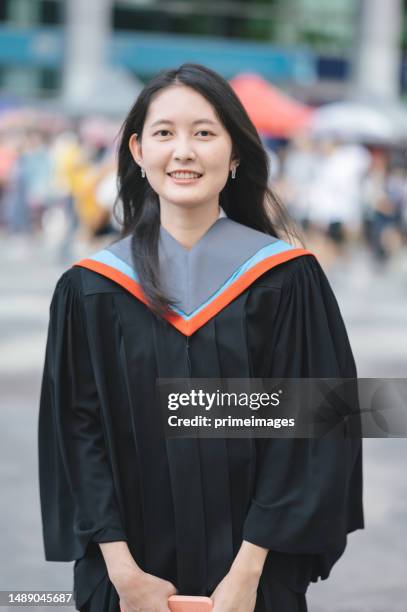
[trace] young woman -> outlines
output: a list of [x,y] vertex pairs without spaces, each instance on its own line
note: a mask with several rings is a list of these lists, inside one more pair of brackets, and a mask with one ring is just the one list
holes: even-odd
[[355,366],[337,303],[318,263],[311,254],[280,239],[280,232],[287,228],[282,208],[268,188],[267,157],[255,128],[226,80],[201,65],[186,64],[160,73],[142,91],[124,123],[119,151],[119,185],[124,214],[122,238],[107,248],[78,263],[60,277],[53,296],[42,389],[39,428],[40,485],[46,559],[53,561],[74,561],[74,591],[77,609],[95,612],[122,612],[166,611],[170,594],[211,596],[215,612],[302,612],[306,609],[305,592],[310,581],[325,578],[345,549],[347,533],[362,527],[360,442],[355,439],[232,439],[168,438],[164,434],[156,384],[156,378],[355,377]]

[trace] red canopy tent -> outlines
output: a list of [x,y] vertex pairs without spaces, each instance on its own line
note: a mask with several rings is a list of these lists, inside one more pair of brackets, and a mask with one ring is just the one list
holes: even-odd
[[296,132],[308,126],[314,109],[294,100],[256,74],[241,74],[231,80],[230,84],[238,96],[258,131],[265,135],[273,137],[286,138],[291,136]]

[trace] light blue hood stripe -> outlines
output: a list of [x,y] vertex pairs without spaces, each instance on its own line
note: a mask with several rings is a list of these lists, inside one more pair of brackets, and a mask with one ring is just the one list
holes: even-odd
[[112,253],[108,249],[104,249],[89,257],[89,259],[105,264],[118,270],[139,284],[139,280],[136,271],[124,261]]

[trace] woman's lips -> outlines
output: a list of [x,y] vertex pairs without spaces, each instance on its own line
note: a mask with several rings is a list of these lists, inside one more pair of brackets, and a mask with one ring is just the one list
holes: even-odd
[[173,176],[172,174],[168,174],[169,178],[171,178],[175,183],[180,184],[189,184],[197,182],[202,176],[203,175],[197,176],[191,176],[183,178]]

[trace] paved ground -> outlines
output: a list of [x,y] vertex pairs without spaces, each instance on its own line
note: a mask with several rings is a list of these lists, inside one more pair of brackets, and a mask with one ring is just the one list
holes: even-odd
[[[43,249],[37,248],[27,257],[3,238],[0,242],[0,377],[1,399],[0,422],[0,479],[2,494],[0,498],[0,590],[22,589],[71,590],[71,569],[69,564],[47,563],[43,562],[38,493],[36,455],[36,438],[38,399],[50,294],[62,270]],[[365,440],[365,501],[367,530],[351,535],[346,555],[337,565],[328,581],[311,587],[309,593],[309,612],[407,612],[407,480],[405,467],[407,463],[407,440],[402,439]],[[362,252],[354,255],[329,274],[345,319],[359,368],[359,377],[407,377],[407,270],[405,257],[397,260],[389,269],[382,271],[371,269],[368,256]]]

